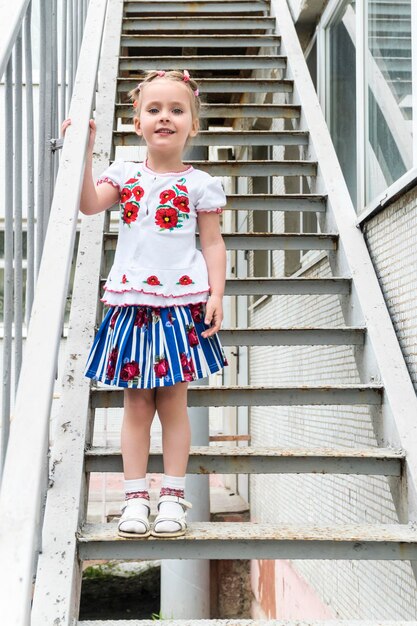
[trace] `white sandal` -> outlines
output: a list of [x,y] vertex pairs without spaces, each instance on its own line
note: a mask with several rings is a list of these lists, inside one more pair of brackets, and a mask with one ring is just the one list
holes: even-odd
[[[150,513],[150,501],[144,498],[132,498],[124,503],[121,508],[122,514],[118,523],[118,534],[123,537],[145,538],[150,536],[150,526],[148,518]],[[144,532],[142,533],[123,531],[120,526],[126,521],[133,521],[142,523],[144,527]],[[142,507],[135,506],[138,504],[145,505],[148,509],[148,515],[144,517]]]
[[[191,509],[192,505],[191,503],[178,496],[168,495],[160,496],[157,507],[159,509],[161,502],[178,502],[183,508],[183,514],[177,517],[169,517],[159,513],[155,518],[152,530],[151,531],[152,536],[157,537],[177,537],[185,534],[187,528],[186,519],[186,509]],[[163,521],[176,522],[180,527],[180,529],[176,531],[166,532],[158,532],[154,529],[158,523]]]

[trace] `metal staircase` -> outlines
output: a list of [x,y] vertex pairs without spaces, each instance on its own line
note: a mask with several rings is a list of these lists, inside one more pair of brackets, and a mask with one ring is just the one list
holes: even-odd
[[[97,135],[95,173],[102,171],[118,145],[135,145],[137,139],[131,129],[116,124],[132,113],[126,95],[146,69],[189,69],[208,99],[202,117],[206,122],[194,145],[228,147],[236,159],[187,161],[213,175],[231,177],[227,209],[236,228],[238,211],[309,213],[317,216],[318,233],[223,232],[227,250],[326,250],[333,273],[332,277],[248,276],[227,275],[226,297],[264,295],[337,294],[345,319],[345,327],[222,328],[223,346],[354,345],[361,384],[257,386],[253,385],[189,386],[189,407],[218,407],[315,405],[372,406],[377,448],[280,448],[235,447],[200,447],[191,449],[188,473],[312,473],[386,475],[398,513],[398,524],[314,526],[270,525],[251,523],[191,523],[186,536],[170,540],[137,540],[118,537],[115,523],[97,524],[86,523],[89,472],[122,472],[121,450],[92,447],[95,411],[104,407],[122,407],[123,391],[91,386],[82,376],[88,346],[103,314],[97,296],[105,276],[107,254],[115,248],[115,235],[110,228],[111,211],[83,219],[73,294],[59,422],[51,450],[49,482],[31,613],[31,626],[152,624],[151,621],[78,621],[82,560],[92,559],[320,559],[417,560],[417,437],[413,426],[417,405],[413,388],[362,235],[355,225],[355,215],[285,0],[222,0],[176,1],[114,0],[108,3],[96,102]],[[254,193],[242,190],[242,178],[301,177],[307,190],[299,193]],[[299,150],[299,160],[257,160],[251,157],[254,146],[290,146]],[[162,472],[161,451],[151,453],[149,472]],[[252,620],[201,620],[201,624],[255,624]],[[282,119],[285,130],[268,130],[271,120]],[[168,622],[195,625],[197,620]]]

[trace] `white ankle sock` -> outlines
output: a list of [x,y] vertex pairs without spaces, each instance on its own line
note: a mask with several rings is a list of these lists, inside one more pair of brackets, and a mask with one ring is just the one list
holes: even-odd
[[[125,495],[131,494],[137,492],[148,492],[148,489],[146,477],[142,478],[124,480],[124,485]],[[146,529],[143,522],[132,520],[127,520],[122,522],[119,529],[125,532],[139,533],[144,533]],[[135,508],[135,513],[137,512],[138,516],[148,517],[150,509],[144,504],[139,502],[136,497],[128,498],[126,496],[126,503],[128,507],[134,504]]]
[[[183,498],[185,487],[185,476],[181,477],[175,477],[164,475],[161,486],[161,492],[163,493],[164,488],[167,489],[177,491],[181,491]],[[179,517],[183,515],[184,510],[180,503],[174,502],[162,502],[159,507],[159,513],[164,516],[169,517]],[[178,522],[172,521],[166,521],[160,522],[156,525],[156,532],[175,532],[181,528]]]

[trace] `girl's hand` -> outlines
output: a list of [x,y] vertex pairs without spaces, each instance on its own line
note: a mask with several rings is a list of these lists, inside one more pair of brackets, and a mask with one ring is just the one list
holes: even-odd
[[222,298],[219,296],[211,295],[208,300],[206,306],[206,312],[204,322],[209,325],[212,321],[213,324],[210,328],[202,332],[201,335],[206,338],[211,336],[220,330],[221,324],[223,319]]
[[[90,130],[90,134],[87,149],[87,151],[92,153],[94,146],[96,134],[96,125],[94,119],[90,119],[89,124]],[[72,122],[70,118],[68,118],[61,124],[61,133],[64,138],[66,129],[70,126]]]

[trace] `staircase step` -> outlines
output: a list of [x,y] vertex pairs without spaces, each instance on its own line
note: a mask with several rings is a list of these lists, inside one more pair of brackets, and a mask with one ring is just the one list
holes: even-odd
[[159,15],[184,13],[188,14],[209,13],[217,14],[219,13],[229,15],[233,13],[250,13],[266,11],[269,9],[269,2],[265,0],[200,0],[196,2],[195,0],[154,0],[151,3],[146,0],[124,0],[124,6],[125,16],[134,13],[144,14],[155,13]]
[[146,540],[135,538],[126,538],[117,536],[117,523],[85,524],[77,534],[80,560],[101,559],[116,559],[121,560],[140,559],[322,559],[377,560],[417,560],[417,531],[414,524],[344,524],[328,526],[276,525],[259,524],[252,522],[202,522],[190,523],[185,536],[167,539],[150,537]]
[[[202,130],[192,140],[192,146],[259,146],[308,145],[309,141],[309,133],[306,131],[264,131],[257,130],[251,131],[240,131]],[[138,146],[138,137],[132,127],[132,131],[113,131],[114,145],[133,146]]]
[[[199,78],[198,82],[201,93],[214,93],[218,95],[225,93],[240,93],[244,94],[251,93],[292,93],[293,89],[293,80],[289,79],[267,78],[263,79],[241,78],[231,78],[225,79],[220,77],[218,78]],[[118,77],[118,93],[126,93],[137,86],[138,80],[130,78]],[[247,131],[227,131],[229,134]],[[306,131],[285,131],[288,132],[308,132]],[[208,132],[219,132],[217,131],[205,131]],[[263,131],[267,133],[272,131]]]
[[[350,293],[351,278],[261,278],[253,277],[251,278],[232,278],[226,279],[225,290],[225,295],[286,295],[329,294],[346,295]],[[100,281],[103,285],[106,278],[101,278]]]
[[230,176],[234,177],[245,176],[252,177],[263,176],[315,176],[317,171],[317,162],[305,160],[268,160],[264,161],[254,160],[246,161],[242,160],[236,161],[197,161],[187,160],[187,164],[192,165],[196,168],[200,169],[214,176]]
[[221,328],[221,338],[223,346],[261,346],[306,345],[363,345],[366,331],[366,327],[355,327],[333,328],[326,327],[316,328],[299,328],[295,327],[287,328]]
[[[266,620],[260,619],[199,619],[198,621],[185,619],[175,619],[173,620],[163,620],[166,626],[417,626],[417,621],[410,621],[398,620],[393,621],[379,620],[377,624],[374,620],[309,620],[298,621],[270,619]],[[80,626],[155,626],[155,620],[110,620],[89,620],[76,622]]]
[[144,46],[161,48],[166,47],[204,47],[208,48],[247,47],[280,47],[281,37],[278,35],[257,35],[235,34],[222,35],[212,34],[208,36],[195,34],[189,35],[182,34],[180,35],[176,34],[164,35],[160,34],[150,35],[141,34],[129,35],[125,34],[121,36],[121,47],[144,47]]
[[[325,204],[327,196],[319,194],[227,194],[227,210],[261,210],[303,212],[325,212],[326,208]],[[115,211],[119,211],[119,205],[115,204],[109,209]]]
[[[269,406],[350,405],[380,405],[382,401],[383,386],[375,384],[355,384],[324,385],[294,384],[293,385],[261,386],[198,386],[190,385],[188,392],[188,406],[192,407],[201,406],[217,407],[224,406]],[[106,387],[91,388],[91,405],[92,409],[103,408],[123,408],[123,389],[116,387],[113,391]]]
[[244,69],[286,69],[286,57],[277,55],[214,55],[184,56],[152,56],[148,57],[140,56],[120,56],[119,65],[119,70],[128,70],[137,72],[140,79],[140,72],[144,70],[152,70],[156,67],[162,67],[166,70],[179,69],[186,69],[194,71],[194,77],[198,80],[195,70],[199,73],[205,70],[232,70],[234,71]]
[[[222,236],[227,250],[337,250],[338,235],[332,234],[293,234],[287,233],[283,234],[263,233],[224,233]],[[115,232],[106,232],[104,235],[104,250],[116,250],[118,234]],[[196,234],[197,249],[201,249],[199,234]]]
[[245,31],[274,30],[276,21],[274,17],[262,16],[226,16],[222,15],[221,20],[215,20],[210,16],[195,16],[194,14],[184,17],[171,17],[167,16],[143,17],[138,18],[130,17],[123,18],[123,33],[140,32],[148,33],[161,31],[164,33],[174,31],[177,33],[183,31],[187,33],[195,31],[201,31],[205,33],[209,31]]
[[[273,118],[298,119],[301,113],[301,109],[300,105],[282,104],[212,104],[202,106],[200,113],[200,118],[254,118]],[[132,115],[132,104],[128,103],[115,103],[115,111],[117,117],[128,117]]]
[[[189,474],[264,474],[315,473],[400,476],[405,455],[404,451],[378,448],[353,449],[349,448],[291,448],[206,446],[206,447],[191,447],[187,470]],[[123,472],[123,463],[120,448],[94,447],[85,451],[85,472]],[[147,472],[154,473],[163,473],[162,450],[151,450]]]

